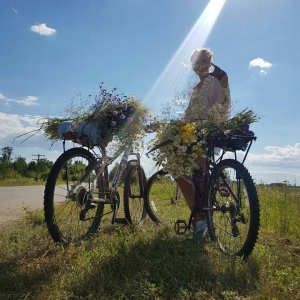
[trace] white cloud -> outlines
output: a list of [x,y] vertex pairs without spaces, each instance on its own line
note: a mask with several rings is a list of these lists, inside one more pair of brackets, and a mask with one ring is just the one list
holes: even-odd
[[267,71],[263,69],[261,70],[260,70],[259,74],[262,76],[267,75]]
[[43,23],[39,24],[31,26],[31,31],[39,34],[43,36],[51,36],[55,34],[56,34],[57,31],[55,29],[48,27],[47,27],[46,23]]
[[299,168],[300,164],[300,143],[296,143],[295,145],[288,145],[284,147],[273,146],[269,146],[265,147],[265,149],[267,153],[263,154],[249,154],[249,160],[254,163],[265,164],[274,164],[274,163],[278,164],[293,165]]
[[27,106],[33,106],[37,105],[38,97],[34,96],[28,96],[23,99],[20,100],[16,99],[12,99],[8,98],[2,94],[0,92],[0,101],[4,102],[5,105],[9,106],[13,103],[16,103],[20,105]]
[[263,76],[263,75],[267,75],[267,73],[266,69],[271,69],[269,68],[273,67],[272,63],[271,63],[266,60],[262,58],[258,57],[259,58],[254,59],[249,62],[249,67],[252,68],[258,68],[259,70],[259,74]]
[[0,112],[0,122],[1,126],[0,137],[0,148],[8,146],[13,147],[13,153],[14,157],[22,156],[26,158],[29,163],[32,159],[32,154],[37,153],[45,154],[47,159],[54,161],[62,152],[62,147],[61,143],[57,143],[52,146],[52,141],[47,141],[43,135],[43,131],[36,132],[40,125],[39,125],[44,118],[40,116],[25,115],[9,114],[5,114]]
[[[248,153],[245,165],[256,182],[262,182],[267,183],[288,181],[293,184],[296,178],[300,179],[300,143],[296,143],[293,145],[287,145],[282,147],[276,146],[268,146],[263,149],[265,150],[258,154],[252,152]],[[240,150],[237,154],[239,162],[244,158],[245,153]],[[234,158],[232,153],[227,152],[225,155],[225,158]],[[299,179],[298,184],[299,186]]]
[[37,105],[38,98],[34,96],[27,96],[25,99],[21,100],[15,100],[18,104],[28,106]]
[[1,126],[0,137],[1,145],[5,142],[7,143],[11,143],[15,137],[29,132],[38,128],[37,126],[37,122],[41,119],[41,117],[35,116],[30,116],[28,115],[22,116],[15,114],[5,114],[0,112],[0,122]]
[[263,69],[267,69],[272,67],[272,64],[271,63],[267,61],[262,58],[257,58],[252,60],[251,60],[249,64],[250,69],[251,68],[256,67]]

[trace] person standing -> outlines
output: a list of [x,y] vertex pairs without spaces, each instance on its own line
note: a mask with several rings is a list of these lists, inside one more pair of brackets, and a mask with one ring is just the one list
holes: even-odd
[[[195,49],[191,56],[191,61],[193,70],[198,76],[200,80],[198,84],[194,88],[187,108],[182,119],[188,123],[195,121],[202,121],[208,119],[216,123],[224,121],[229,117],[231,104],[230,93],[227,73],[212,63],[213,52],[209,48]],[[175,179],[191,211],[194,211],[195,203],[195,194],[194,187],[188,179],[184,177],[180,177]],[[195,238],[205,237],[207,230],[206,222],[203,215],[200,211],[195,211],[193,215],[194,233]],[[205,159],[200,157],[200,164],[204,171],[205,169]],[[209,70],[212,65],[214,67],[214,71],[209,74]],[[200,187],[203,192],[203,188],[200,183]]]

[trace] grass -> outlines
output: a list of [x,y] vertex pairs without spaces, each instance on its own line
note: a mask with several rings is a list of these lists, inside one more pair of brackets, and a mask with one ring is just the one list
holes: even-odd
[[252,255],[245,261],[222,254],[214,243],[208,242],[194,242],[184,237],[179,237],[174,234],[172,228],[156,226],[149,220],[141,227],[117,225],[113,226],[106,222],[99,234],[77,246],[72,245],[65,247],[54,244],[50,237],[43,222],[43,212],[26,210],[26,217],[17,224],[0,228],[0,299],[208,299],[300,299],[300,244],[299,234],[300,188],[269,187],[259,186],[258,191],[261,204],[261,228],[258,242]]
[[23,186],[40,185],[45,185],[45,181],[44,181],[40,179],[37,182],[35,179],[31,178],[19,177],[21,178],[17,178],[5,179],[0,180],[0,186]]

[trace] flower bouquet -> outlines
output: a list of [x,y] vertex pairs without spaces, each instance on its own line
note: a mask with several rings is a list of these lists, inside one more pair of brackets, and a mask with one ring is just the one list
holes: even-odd
[[245,110],[238,113],[232,118],[217,124],[211,120],[207,120],[203,121],[199,120],[189,123],[183,120],[172,120],[168,122],[162,121],[157,125],[157,130],[156,137],[151,141],[149,146],[150,150],[149,153],[157,164],[163,167],[165,171],[169,172],[174,178],[182,176],[189,176],[194,168],[198,167],[200,157],[205,157],[206,144],[208,136],[216,132],[228,132],[234,130],[245,131],[249,132],[249,124],[257,121],[260,118],[254,114],[252,110]]
[[91,147],[96,146],[106,147],[108,143],[114,139],[121,145],[129,145],[140,140],[146,134],[145,129],[145,122],[147,114],[147,109],[138,101],[134,99],[131,95],[117,94],[115,88],[111,91],[106,90],[101,82],[99,95],[95,96],[95,102],[91,104],[89,100],[78,105],[72,103],[65,109],[69,116],[65,118],[50,118],[46,120],[41,124],[40,129],[44,131],[45,137],[52,140],[63,139],[69,139],[82,145]]

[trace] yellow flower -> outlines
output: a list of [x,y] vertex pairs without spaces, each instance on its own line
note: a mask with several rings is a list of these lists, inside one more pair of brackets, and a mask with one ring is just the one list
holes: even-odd
[[196,141],[195,128],[192,124],[186,124],[180,129],[179,133],[181,137],[183,142],[187,144],[188,144],[192,143]]
[[204,151],[202,147],[200,147],[197,149],[197,153],[199,157],[202,157],[204,153]]

